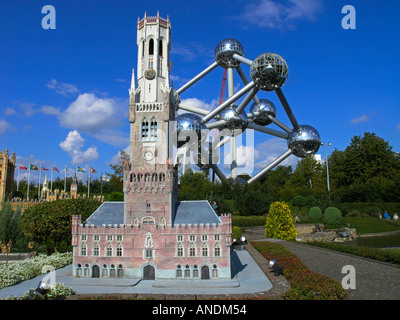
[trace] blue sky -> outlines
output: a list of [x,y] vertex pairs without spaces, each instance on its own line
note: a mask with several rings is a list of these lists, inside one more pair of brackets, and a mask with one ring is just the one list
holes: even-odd
[[[302,0],[156,1],[42,1],[14,0],[0,3],[0,148],[16,152],[18,165],[57,166],[62,177],[65,165],[75,170],[78,165],[83,168],[94,167],[98,173],[111,171],[109,165],[121,150],[129,146],[128,97],[132,68],[136,69],[137,57],[136,35],[137,19],[146,15],[169,17],[172,23],[171,78],[177,88],[214,62],[214,47],[221,39],[234,38],[243,43],[246,57],[252,60],[264,52],[276,52],[288,62],[289,76],[282,89],[299,123],[311,125],[318,130],[323,141],[332,143],[329,152],[336,148],[343,150],[355,135],[361,135],[366,131],[373,132],[388,141],[395,151],[400,152],[400,136],[399,43],[398,38],[400,5],[397,1],[347,0]],[[220,94],[223,70],[219,68],[182,94],[181,99],[201,107],[210,109],[216,105]],[[255,173],[287,149],[286,141],[256,132],[255,147],[246,147],[255,160]],[[42,29],[42,7],[49,4],[56,8],[56,30]],[[342,29],[342,7],[349,4],[356,8],[356,30]],[[276,104],[279,120],[288,125],[289,121],[275,94],[270,92],[259,92],[258,97],[268,99]],[[243,87],[240,78],[235,76],[235,89]],[[284,163],[295,164],[296,158],[292,156]],[[241,66],[249,78],[249,67]],[[321,148],[319,152],[325,159],[325,149]]]

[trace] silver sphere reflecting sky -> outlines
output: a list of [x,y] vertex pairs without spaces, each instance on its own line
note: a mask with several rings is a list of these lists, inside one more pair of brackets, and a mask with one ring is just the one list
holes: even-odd
[[237,54],[243,56],[245,55],[244,48],[241,43],[237,40],[229,38],[223,40],[218,43],[215,49],[215,59],[221,67],[225,68],[232,67],[237,68],[240,64],[240,62],[233,58],[233,54]]
[[[202,139],[201,130],[206,128],[205,124],[201,124],[202,117],[191,113],[187,113],[176,116],[176,120],[177,140],[177,145],[179,149],[181,147],[192,138],[194,133],[197,137],[197,143],[201,144],[200,143]],[[188,137],[184,140],[180,141],[180,137]]]
[[288,66],[286,62],[282,57],[277,54],[273,53],[266,53],[259,56],[255,59],[251,65],[250,70],[250,75],[252,79],[256,84],[259,89],[266,91],[272,91],[282,86],[286,80],[288,75]]
[[253,123],[263,126],[269,125],[272,121],[268,118],[268,115],[275,118],[277,113],[275,105],[270,101],[266,99],[259,99],[260,104],[254,103],[253,104],[250,109],[250,113],[255,116],[252,119]]
[[293,130],[290,134],[288,140],[288,146],[292,151],[295,156],[300,157],[305,157],[310,154],[315,154],[318,150],[321,144],[321,139],[318,131],[314,128],[308,125],[300,125],[300,130],[298,131]]
[[247,114],[243,111],[242,113],[238,115],[235,110],[236,110],[237,106],[236,105],[232,105],[232,106],[225,109],[219,113],[220,119],[220,120],[224,120],[226,121],[226,125],[224,127],[220,128],[221,130],[226,129],[226,128],[231,130],[240,129],[243,131],[247,128],[248,122],[248,118]]

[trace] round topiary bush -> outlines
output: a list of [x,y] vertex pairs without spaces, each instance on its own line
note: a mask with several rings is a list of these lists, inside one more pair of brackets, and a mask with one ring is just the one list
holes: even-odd
[[308,214],[309,219],[313,221],[317,221],[321,220],[322,216],[322,210],[318,207],[311,207]]
[[242,230],[238,226],[234,226],[232,229],[232,239],[235,239],[240,240],[240,238],[242,234]]
[[340,224],[342,217],[341,211],[338,208],[334,207],[328,207],[324,212],[324,222],[328,224]]

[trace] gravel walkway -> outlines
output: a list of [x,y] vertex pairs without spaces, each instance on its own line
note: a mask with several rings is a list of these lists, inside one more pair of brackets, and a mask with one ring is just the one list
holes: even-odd
[[[337,280],[340,284],[347,273],[342,273],[342,268],[346,265],[350,265],[355,268],[356,278],[356,289],[349,289],[349,295],[351,300],[400,300],[400,268],[394,265],[363,258],[348,254],[320,248],[308,245],[280,240],[277,241],[297,256],[311,270]],[[263,227],[249,229],[244,232],[244,236],[249,240],[267,240],[263,233]]]

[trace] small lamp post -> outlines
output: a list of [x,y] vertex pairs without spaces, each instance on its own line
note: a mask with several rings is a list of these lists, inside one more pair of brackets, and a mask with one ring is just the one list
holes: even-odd
[[326,151],[326,162],[327,178],[327,184],[328,196],[329,204],[331,204],[330,191],[329,174],[328,157],[327,150],[328,146],[329,146],[333,145],[329,142],[326,144],[325,145],[322,141],[321,144],[321,145],[325,147]]

